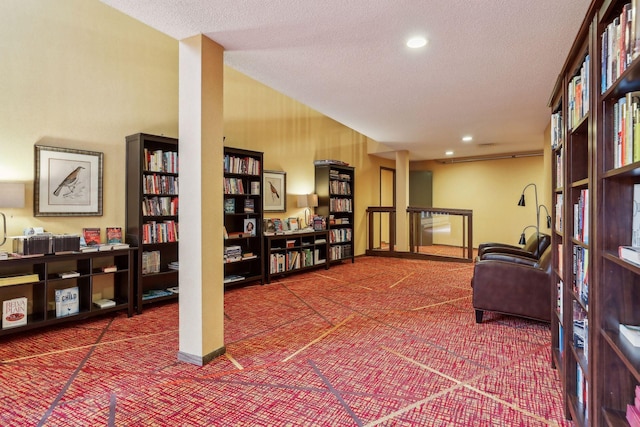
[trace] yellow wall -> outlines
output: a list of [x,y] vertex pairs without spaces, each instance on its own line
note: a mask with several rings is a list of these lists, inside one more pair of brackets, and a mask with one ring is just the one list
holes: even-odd
[[[101,227],[103,234],[106,226],[125,226],[125,177],[123,171],[125,160],[125,136],[141,131],[177,137],[178,121],[178,42],[97,1],[77,0],[1,0],[0,5],[0,72],[0,181],[21,181],[26,183],[26,207],[22,209],[6,209],[9,235],[21,234],[25,226],[41,226],[52,233],[78,232],[85,226]],[[100,217],[33,217],[34,144],[90,150],[104,153],[104,215]],[[2,249],[9,249],[9,242]]]
[[[178,42],[94,0],[1,0],[0,5],[0,120],[0,181],[21,181],[27,184],[27,206],[23,209],[7,209],[9,235],[20,234],[25,226],[41,226],[52,232],[78,232],[84,227],[125,226],[124,137],[141,131],[178,137]],[[331,119],[225,66],[224,108],[226,145],[265,152],[265,169],[287,171],[287,212],[274,214],[281,217],[303,216],[303,210],[295,207],[295,195],[312,192],[314,183],[313,159],[340,159],[356,167],[356,255],[364,252],[367,234],[365,208],[379,202],[379,166],[394,167],[394,161],[381,159],[367,154],[367,145],[375,142]],[[474,245],[487,240],[516,241],[523,226],[535,221],[534,210],[515,206],[523,186],[529,182],[537,182],[539,186],[549,185],[550,167],[546,158],[504,160],[449,165],[421,162],[411,168],[425,168],[434,171],[434,206],[474,209]],[[104,152],[104,215],[100,217],[33,217],[34,147],[36,143]],[[539,188],[540,198],[547,192]]]
[[[550,190],[545,177],[549,172],[546,157],[539,156],[522,158],[480,161],[464,163],[443,164],[432,161],[415,163],[411,169],[433,170],[433,206],[443,208],[471,209],[473,213],[473,246],[477,247],[479,243],[490,241],[517,244],[523,228],[528,225],[536,225],[535,193],[533,187],[529,187],[525,193],[527,206],[523,207],[517,205],[523,189],[529,183],[535,183],[538,191],[538,202],[550,208]],[[543,209],[541,215],[541,232],[551,232],[546,228]],[[458,244],[461,240],[456,236],[452,243]],[[527,229],[527,236],[535,231]]]
[[363,254],[366,248],[367,226],[365,208],[379,205],[379,169],[381,165],[393,167],[395,162],[367,155],[367,137],[270,88],[226,66],[225,73],[224,115],[225,119],[225,145],[264,152],[264,169],[286,171],[287,211],[283,213],[265,213],[265,216],[279,218],[304,217],[304,209],[296,208],[296,195],[311,193],[314,187],[314,172],[313,161],[317,159],[335,159],[347,162],[356,168],[355,199],[355,225],[356,255]]

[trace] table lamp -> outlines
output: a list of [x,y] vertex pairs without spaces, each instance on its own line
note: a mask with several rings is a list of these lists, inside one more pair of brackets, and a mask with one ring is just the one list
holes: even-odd
[[312,207],[314,208],[318,206],[318,198],[317,194],[308,194],[304,195],[297,195],[297,208],[305,208],[305,221],[306,227],[310,227],[311,225],[309,222],[310,209],[308,209]]
[[[23,208],[25,205],[25,183],[4,182],[0,182],[0,208]],[[2,217],[3,229],[3,239],[0,246],[6,242],[7,236],[6,217],[4,213],[0,212]]]

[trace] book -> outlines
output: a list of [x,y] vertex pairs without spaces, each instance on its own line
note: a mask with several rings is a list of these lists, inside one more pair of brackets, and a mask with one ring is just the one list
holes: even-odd
[[97,252],[98,250],[98,246],[96,245],[92,245],[94,246],[82,246],[79,248],[79,252],[83,253],[92,252]]
[[77,286],[69,288],[63,289],[59,289],[55,290],[55,301],[56,317],[61,317],[76,314],[79,312],[79,288]]
[[252,199],[245,199],[244,202],[244,212],[247,213],[254,213],[255,211],[255,201]]
[[35,274],[29,274],[10,276],[4,277],[0,277],[0,286],[4,286],[20,284],[38,282],[39,280],[39,276],[36,272]]
[[118,270],[116,265],[108,265],[110,266],[106,266],[102,267],[102,271],[105,273],[115,272]]
[[120,227],[107,227],[106,229],[106,233],[107,243],[111,244],[122,243],[122,228]]
[[143,292],[142,300],[146,300],[163,297],[166,296],[171,296],[175,294],[167,290],[159,289],[153,289]]
[[619,328],[620,335],[624,336],[632,345],[636,347],[640,347],[640,326],[631,325],[627,325],[620,323]]
[[25,325],[27,324],[27,297],[19,297],[3,301],[2,306],[2,329],[9,328]]
[[225,213],[235,213],[235,199],[231,198],[227,198],[226,200],[225,198],[224,209]]
[[175,294],[179,294],[179,287],[177,286],[173,287],[171,287],[167,288],[167,292],[168,291]]
[[59,277],[64,279],[69,278],[79,277],[80,275],[80,273],[76,271],[66,271],[68,272],[64,272],[58,273],[58,275]]
[[620,258],[624,260],[640,266],[640,247],[632,246],[619,246],[618,250],[618,254]]
[[247,218],[249,219],[244,219],[244,226],[245,234],[247,234],[251,236],[255,236],[256,234],[256,219],[254,218]]
[[92,228],[82,228],[82,237],[84,238],[84,242],[86,246],[99,245],[101,241],[100,232],[100,228]]
[[224,277],[223,283],[230,283],[232,282],[244,280],[244,276],[236,275],[228,275]]
[[291,218],[288,218],[289,229],[292,231],[295,231],[299,229],[299,226],[298,219],[294,217],[289,217]]
[[114,307],[116,304],[114,300],[104,298],[94,301],[93,304],[100,308],[105,308]]
[[632,218],[632,235],[631,246],[640,247],[640,184],[634,184],[633,189],[633,195]]

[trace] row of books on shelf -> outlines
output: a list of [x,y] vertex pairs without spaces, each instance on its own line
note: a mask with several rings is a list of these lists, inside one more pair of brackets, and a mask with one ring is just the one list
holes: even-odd
[[573,246],[573,289],[575,293],[585,306],[588,307],[589,293],[589,282],[588,278],[589,270],[589,250],[580,246]]
[[142,201],[142,214],[145,216],[177,216],[178,214],[179,199],[176,195],[175,197],[154,197],[144,198]]
[[564,148],[560,148],[555,156],[555,160],[556,164],[555,167],[556,181],[555,187],[560,188],[564,186],[564,177],[563,173],[564,169],[563,165],[564,159]]
[[[27,297],[22,296],[3,301],[2,304],[2,329],[17,327],[26,325],[28,322],[29,302]],[[55,316],[58,318],[78,314],[80,309],[80,291],[78,286],[68,287],[70,288],[56,289],[54,292],[54,300]],[[98,308],[106,308],[115,306],[116,302],[112,299],[104,298],[100,298],[93,301],[93,304]]]
[[618,78],[627,68],[640,52],[640,20],[637,16],[638,10],[638,0],[634,0],[625,4],[620,14],[613,19],[605,28],[601,36],[602,45],[601,48],[601,92],[604,93]]
[[351,179],[351,175],[347,173],[342,173],[338,170],[332,169],[330,169],[329,175],[330,179],[350,181]]
[[338,243],[351,242],[352,238],[352,229],[348,228],[343,229],[333,229],[329,230],[329,243]]
[[330,198],[330,210],[336,212],[352,212],[353,206],[352,199],[348,198]]
[[[242,199],[242,213],[255,213],[255,200],[250,198],[245,198],[247,199]],[[225,200],[224,207],[225,213],[232,213],[230,214],[236,213],[236,199],[232,198],[226,198]]]
[[152,174],[152,175],[143,175],[143,194],[162,194],[175,195],[179,194],[179,178],[176,176],[172,176]]
[[584,374],[584,373],[580,364],[576,364],[576,389],[575,391],[576,395],[577,409],[584,419],[584,424],[581,424],[586,426],[590,425],[588,417],[589,412],[588,405],[589,398],[588,385],[588,381]]
[[563,304],[564,298],[564,284],[562,280],[558,280],[557,285],[557,303],[556,310],[559,316],[559,318],[563,319],[564,308]]
[[558,232],[562,232],[563,228],[563,210],[564,206],[563,199],[563,194],[556,194],[555,211],[555,228]]
[[336,181],[332,180],[331,182],[330,180],[330,194],[339,195],[351,195],[351,186],[350,182],[342,181]]
[[326,258],[322,258],[322,252],[317,248],[313,250],[310,248],[305,248],[299,251],[289,251],[285,253],[274,253],[270,255],[269,262],[269,270],[271,274],[279,273],[310,266],[321,264],[326,262]]
[[143,170],[145,171],[171,173],[179,173],[178,153],[173,151],[153,150],[144,147],[144,153]]
[[630,92],[616,102],[613,106],[613,125],[612,134],[613,148],[613,167],[618,168],[640,160],[640,112],[639,108],[640,98],[640,91],[636,92]]
[[581,189],[578,202],[574,204],[574,238],[587,244],[589,243],[589,224],[590,220],[589,209],[589,189]]
[[250,251],[243,251],[242,246],[238,245],[230,245],[224,247],[223,258],[224,262],[227,263],[242,261],[243,260],[256,259],[257,255]]
[[552,149],[556,149],[562,144],[564,137],[562,114],[561,112],[556,112],[551,115],[551,145]]
[[179,287],[170,287],[165,289],[151,289],[143,291],[142,298],[143,301],[147,301],[153,299],[163,297],[170,297],[179,294]]
[[590,56],[586,55],[578,73],[572,78],[568,85],[568,126],[572,130],[589,111],[589,96],[590,66]]
[[588,344],[589,329],[587,312],[582,307],[578,301],[573,300],[572,314],[573,320],[573,344],[576,349],[582,349],[585,360],[588,360],[589,345]]
[[161,243],[174,242],[178,242],[178,223],[173,220],[165,220],[167,221],[159,222],[153,221],[147,222],[142,225],[143,244]]
[[239,178],[224,178],[224,193],[230,195],[236,194],[237,195],[249,194],[254,195],[260,195],[260,181],[252,181],[249,183],[250,187],[250,193],[246,193],[244,186],[243,179]]
[[261,171],[261,164],[260,160],[252,157],[238,157],[230,155],[224,155],[224,173],[231,173],[253,175],[260,175]]
[[350,258],[352,255],[351,245],[337,245],[335,246],[331,246],[329,250],[330,250],[330,260],[338,260],[346,258]]

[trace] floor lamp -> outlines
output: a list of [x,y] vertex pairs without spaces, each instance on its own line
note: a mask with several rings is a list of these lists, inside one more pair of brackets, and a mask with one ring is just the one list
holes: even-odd
[[[25,183],[0,182],[0,208],[23,208],[25,204]],[[0,216],[2,216],[3,230],[3,239],[0,246],[4,245],[7,239],[6,215],[0,211]]]
[[[537,247],[537,251],[540,256],[540,237],[539,233],[540,213],[540,206],[538,202],[538,198],[537,187],[535,183],[530,183],[525,186],[522,191],[521,196],[518,203],[518,206],[526,206],[525,199],[525,192],[528,187],[533,186],[534,190],[535,197],[536,213],[536,222],[535,229],[536,227]],[[522,245],[525,241],[524,235],[524,231],[528,228],[534,226],[528,226],[524,228],[520,240]],[[550,222],[550,219],[547,221]]]
[[305,222],[306,228],[312,228],[310,222],[310,208],[314,208],[318,206],[318,196],[315,194],[308,194],[304,195],[297,195],[297,208],[305,208]]

